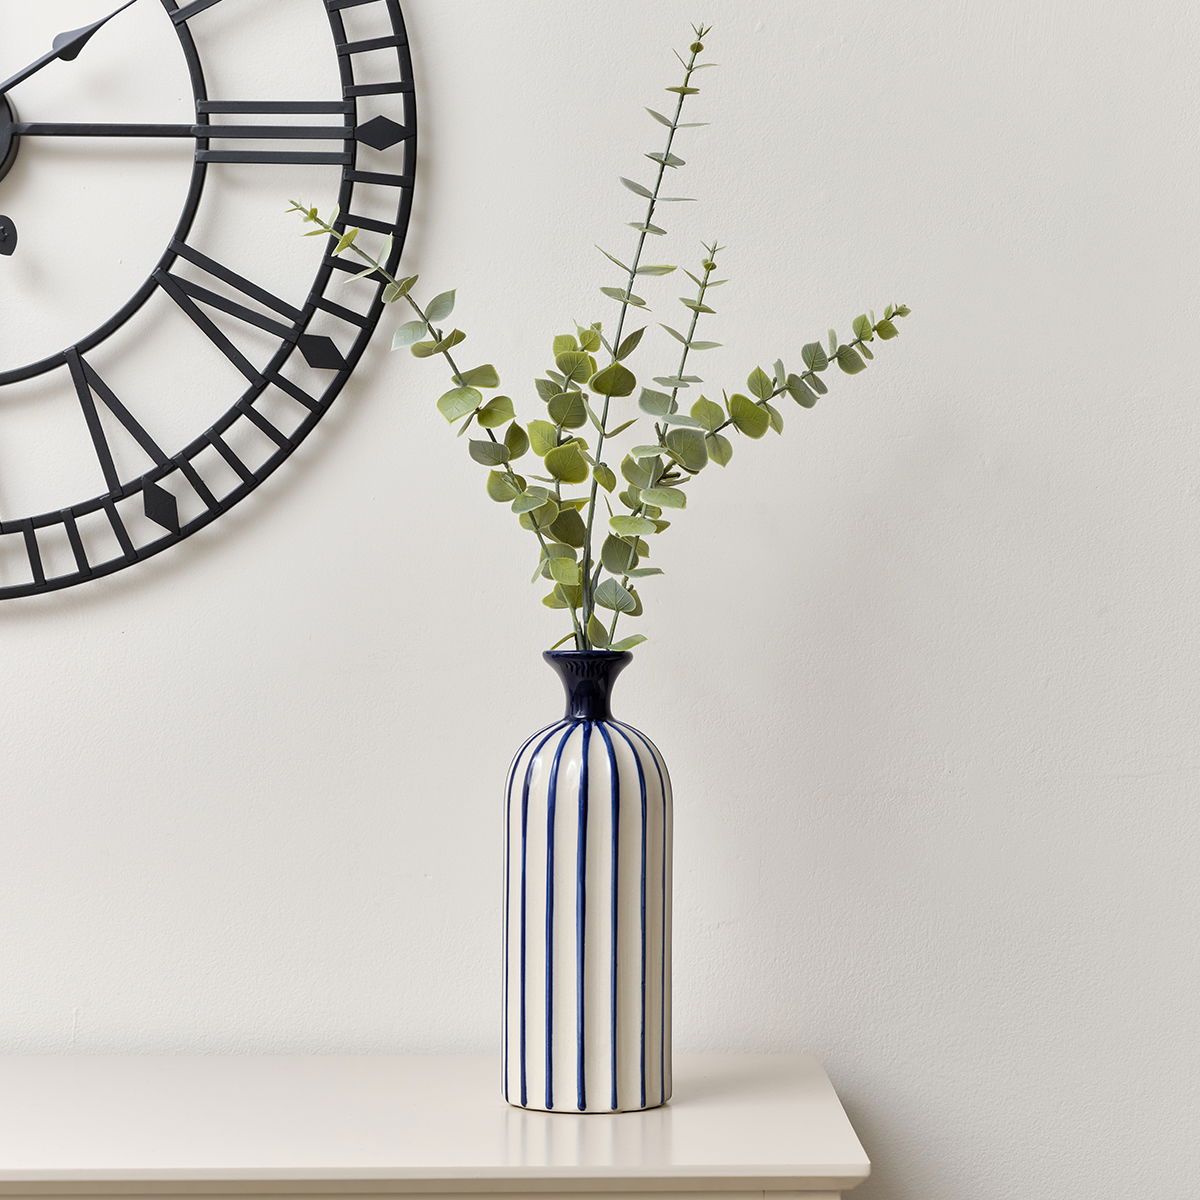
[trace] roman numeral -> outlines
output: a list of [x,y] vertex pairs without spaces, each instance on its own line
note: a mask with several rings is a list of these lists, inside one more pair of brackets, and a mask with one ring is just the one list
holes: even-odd
[[304,316],[300,311],[270,292],[182,242],[173,241],[170,247],[178,256],[204,271],[207,275],[233,289],[242,296],[286,318],[289,324],[193,281],[160,269],[154,272],[155,280],[245,378],[253,384],[261,384],[264,378],[203,309],[201,305],[223,312],[286,341],[290,340]]
[[96,371],[76,350],[68,351],[67,363],[99,464],[110,493],[121,489],[121,480],[100,417],[97,402],[102,403],[154,463],[161,467],[176,466],[207,506],[216,507],[217,501],[194,468],[186,461],[174,463]]
[[354,112],[352,104],[341,101],[201,101],[197,105],[197,115],[202,120],[213,115],[238,115],[262,118],[274,115],[339,115],[344,120],[341,125],[235,124],[205,124],[199,136],[211,144],[196,150],[196,161],[202,163],[222,163],[350,166],[353,162],[353,152],[344,148],[338,151],[278,150],[255,149],[249,150],[212,149],[213,141],[249,139],[267,142],[320,141],[338,141],[345,143],[354,137],[354,127],[348,123]]

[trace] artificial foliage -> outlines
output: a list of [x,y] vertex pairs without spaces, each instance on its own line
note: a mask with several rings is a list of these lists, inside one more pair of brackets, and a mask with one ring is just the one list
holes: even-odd
[[[716,315],[712,293],[728,280],[716,277],[723,247],[706,243],[695,270],[646,261],[648,247],[667,234],[660,208],[690,199],[663,193],[667,180],[687,164],[677,153],[680,134],[707,123],[682,121],[689,100],[700,93],[698,73],[715,65],[702,60],[711,26],[693,26],[694,39],[680,61],[683,77],[665,90],[675,99],[672,113],[645,110],[665,132],[662,147],[645,154],[652,166],[648,183],[621,177],[623,187],[642,202],[643,213],[629,224],[636,235],[625,257],[600,249],[619,275],[617,284],[599,289],[617,311],[612,325],[599,321],[553,337],[550,363],[523,403],[537,403],[537,417],[521,419],[495,365],[462,366],[459,349],[468,335],[448,322],[455,308],[455,291],[441,292],[422,306],[415,295],[418,277],[397,278],[384,269],[392,244],[367,249],[358,229],[297,202],[290,208],[316,227],[305,235],[336,237],[335,254],[354,254],[366,264],[357,277],[382,277],[386,304],[405,303],[414,317],[395,331],[393,349],[408,349],[415,358],[442,358],[453,386],[436,401],[440,412],[467,440],[468,455],[486,471],[486,495],[509,509],[537,543],[534,581],[544,584],[543,604],[570,619],[571,628],[554,646],[572,642],[577,650],[629,650],[647,639],[640,632],[618,637],[619,621],[643,616],[641,586],[663,570],[651,564],[657,539],[687,505],[689,487],[712,465],[729,466],[737,436],[753,440],[783,432],[785,398],[807,410],[829,391],[826,372],[858,375],[874,357],[873,344],[898,337],[897,321],[911,311],[900,303],[856,316],[846,342],[835,331],[800,348],[800,364],[753,368],[742,391],[720,391],[720,401],[706,395],[696,358],[720,343],[700,338],[701,325]],[[651,281],[680,271],[690,282],[677,325],[658,323],[665,336],[645,338],[649,328],[636,320],[651,309],[641,293]],[[630,363],[662,352],[664,345],[675,347],[667,373],[640,379]]]

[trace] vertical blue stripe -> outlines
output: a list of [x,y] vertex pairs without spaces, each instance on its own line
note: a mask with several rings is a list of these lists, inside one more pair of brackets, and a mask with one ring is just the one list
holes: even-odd
[[547,797],[547,819],[545,964],[545,1107],[553,1110],[553,1044],[554,1022],[554,901],[555,879],[555,828],[558,774],[564,749],[575,730],[577,723],[572,723],[566,730],[556,747],[549,777]]
[[620,783],[613,747],[604,720],[595,723],[605,744],[610,773],[612,841],[611,864],[611,937],[610,990],[611,1014],[611,1108],[615,1111],[618,1107],[618,919],[619,915],[618,896],[619,865],[620,805]]
[[667,1096],[666,1065],[667,1018],[666,989],[667,938],[669,925],[667,911],[668,835],[668,816],[667,783],[661,762],[655,747],[636,729],[631,726],[621,725],[644,745],[652,758],[658,776],[662,806],[662,931],[660,995],[661,1003],[660,1030],[660,1061],[661,1103],[665,1103]]
[[527,1076],[527,981],[526,977],[527,955],[527,905],[528,815],[529,799],[533,770],[542,749],[557,730],[562,727],[561,723],[550,728],[531,755],[524,779],[521,818],[521,886],[519,959],[520,963],[520,1102],[522,1106],[528,1105]]
[[613,727],[630,748],[637,769],[642,819],[641,840],[640,887],[641,962],[640,979],[641,1000],[640,1011],[640,1107],[646,1108],[646,1065],[647,1053],[646,1020],[647,998],[646,994],[648,949],[647,942],[647,867],[648,845],[648,808],[646,782],[641,760],[636,748],[618,724],[614,723]]
[[509,1023],[508,1019],[510,962],[509,957],[509,939],[511,872],[511,815],[513,786],[521,757],[540,735],[561,727],[561,721],[536,732],[522,745],[514,757],[511,765],[506,788],[506,802],[504,844],[504,894],[503,917],[504,933],[503,956],[503,986],[502,1073],[503,1093],[505,1100],[509,1099],[508,1069],[509,1065]]
[[576,969],[577,981],[577,1106],[581,1112],[587,1108],[585,1062],[585,974],[587,843],[589,795],[589,745],[592,723],[586,720],[583,727],[582,758],[579,782],[578,797],[577,887],[576,896],[576,933],[577,955]]

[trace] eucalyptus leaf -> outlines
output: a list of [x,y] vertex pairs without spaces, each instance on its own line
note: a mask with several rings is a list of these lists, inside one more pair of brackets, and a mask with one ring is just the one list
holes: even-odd
[[451,290],[434,297],[426,308],[426,317],[431,324],[445,320],[454,310],[456,298],[456,292]]
[[866,365],[861,356],[852,348],[848,346],[841,346],[836,353],[837,362],[842,371],[850,375],[854,375],[866,369]]
[[597,605],[615,611],[623,613],[633,613],[637,607],[637,602],[633,595],[614,578],[609,578],[602,581],[595,591],[594,598]]
[[529,439],[524,429],[514,421],[509,426],[505,433],[504,440],[505,447],[509,454],[510,462],[520,458],[526,454],[530,447]]
[[447,392],[441,396],[437,402],[437,407],[446,420],[453,423],[473,412],[482,402],[482,395],[477,389],[470,387],[460,387]]
[[619,362],[615,362],[596,373],[589,382],[589,387],[598,394],[610,397],[622,397],[631,395],[637,384],[636,378],[632,372]]
[[744,435],[754,439],[763,438],[769,427],[770,421],[767,413],[745,395],[735,394],[730,400],[730,412],[734,426]]
[[580,514],[573,509],[563,509],[551,527],[551,532],[558,541],[570,547],[582,548],[586,541],[586,526]]
[[727,466],[733,455],[733,446],[729,439],[722,434],[713,433],[706,435],[705,442],[710,460],[721,467]]
[[528,423],[527,430],[530,443],[534,451],[539,457],[543,457],[558,444],[559,436],[558,427],[550,422],[542,420],[535,420]]
[[587,637],[592,646],[599,649],[606,649],[609,644],[609,635],[607,629],[597,616],[593,613],[589,618],[586,628]]
[[760,368],[756,368],[748,378],[747,385],[752,395],[761,400],[769,399],[773,393],[774,387],[772,379]]
[[480,388],[497,388],[500,384],[500,377],[494,365],[486,364],[460,373],[459,381],[462,385]]
[[620,640],[612,644],[609,648],[615,651],[625,652],[629,651],[648,640],[646,636],[641,634],[635,634]]
[[614,575],[625,575],[635,567],[638,560],[636,548],[629,540],[611,534],[606,537],[601,549],[600,559],[604,568]]
[[506,472],[492,471],[489,475],[487,481],[487,492],[491,499],[498,502],[512,502],[521,492],[523,482],[519,476],[515,477],[515,482]]
[[643,387],[639,397],[639,406],[643,412],[660,417],[674,411],[675,403],[670,395],[666,393]]
[[669,430],[663,441],[674,457],[687,471],[694,473],[700,471],[707,464],[708,458],[705,442],[705,435],[700,429],[677,428]]
[[716,429],[724,423],[725,413],[721,406],[702,396],[692,405],[691,414],[700,424],[705,429],[711,431]]
[[637,195],[649,199],[653,199],[653,192],[641,184],[627,178],[621,176],[620,181],[625,187]]
[[686,493],[682,489],[671,487],[655,487],[644,490],[642,494],[642,499],[645,503],[656,506],[682,509],[686,507],[687,499]]
[[639,516],[617,516],[610,518],[610,527],[614,533],[621,537],[640,537],[649,535],[657,532],[657,525],[653,520]]
[[593,470],[593,476],[601,488],[610,493],[614,490],[617,484],[617,480],[615,475],[611,468],[604,463],[600,463],[595,466]]
[[401,325],[395,332],[391,349],[396,350],[411,346],[425,336],[427,327],[424,321],[414,320]]
[[479,411],[477,415],[478,423],[483,427],[489,429],[499,428],[514,418],[515,414],[512,399],[506,396],[497,396],[490,399]]
[[550,400],[547,407],[551,419],[558,425],[568,429],[580,428],[587,423],[587,408],[582,393],[575,391],[560,393]]
[[589,476],[589,467],[577,442],[569,442],[548,452],[545,457],[546,471],[554,478],[564,483],[575,484],[584,482]]
[[472,440],[469,444],[469,450],[471,458],[482,465],[494,467],[507,462],[509,455],[507,450],[503,445],[487,440]]

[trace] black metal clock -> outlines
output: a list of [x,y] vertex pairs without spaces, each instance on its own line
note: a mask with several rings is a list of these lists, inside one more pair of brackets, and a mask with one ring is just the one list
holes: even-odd
[[[0,599],[47,592],[97,579],[146,559],[190,536],[236,505],[288,458],[326,412],[358,363],[381,315],[381,285],[314,239],[309,259],[297,259],[299,229],[283,212],[292,197],[340,211],[340,221],[392,237],[388,268],[398,265],[409,220],[416,161],[416,116],[412,64],[399,0],[129,0],[115,11],[43,42],[45,51],[0,84],[0,347]],[[61,203],[74,205],[61,236],[87,238],[87,278],[58,278],[47,264],[55,249],[43,208]],[[158,148],[170,148],[179,190],[164,217],[161,185],[147,198],[136,190]],[[140,74],[159,80],[170,120],[125,119]],[[133,283],[137,255],[123,243],[146,225],[164,232]],[[73,83],[84,64],[112,63],[95,91],[82,98]],[[65,5],[19,6],[23,34]],[[60,340],[41,344],[29,309],[41,306]],[[56,173],[69,182],[37,200],[36,180]],[[96,196],[89,180],[103,172],[116,200]],[[28,435],[36,416],[53,413],[51,434]],[[74,296],[87,294],[81,328],[72,329]],[[126,370],[127,360],[149,356],[152,367]],[[146,57],[145,32],[162,39]]]

